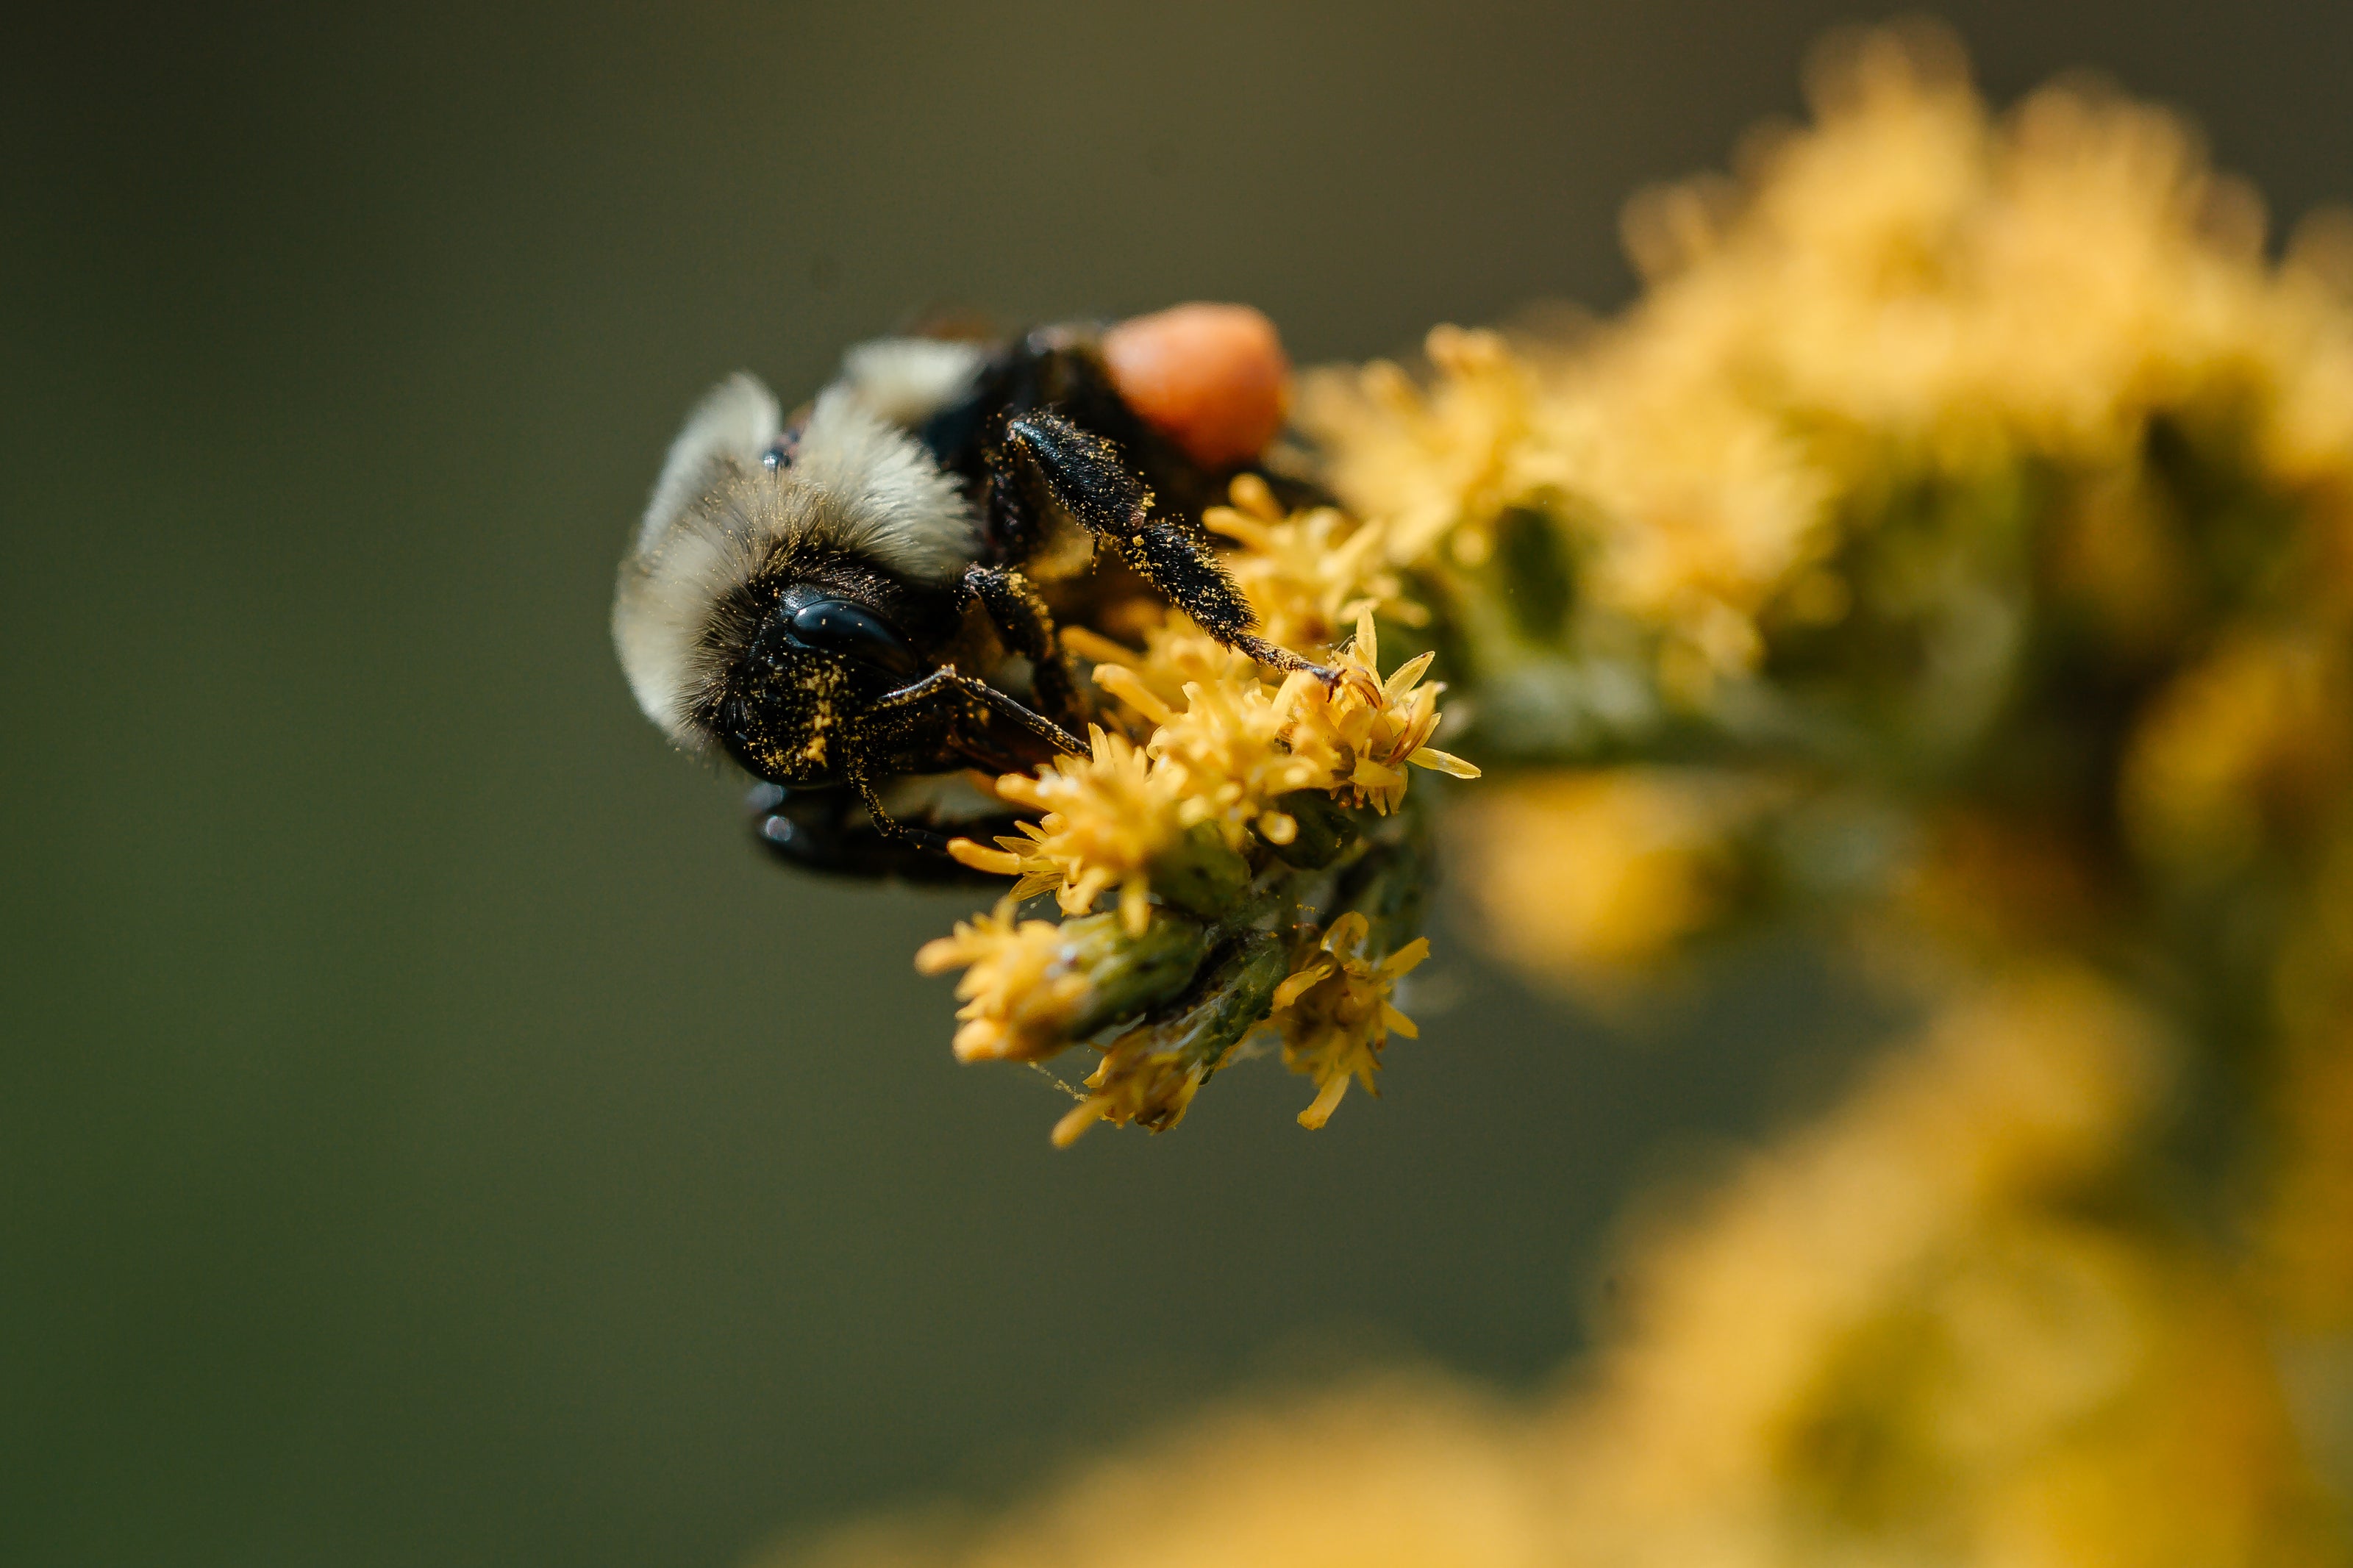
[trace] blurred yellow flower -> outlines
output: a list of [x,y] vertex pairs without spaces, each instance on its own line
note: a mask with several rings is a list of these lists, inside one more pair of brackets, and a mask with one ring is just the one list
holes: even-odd
[[1619,1294],[1618,1323],[1585,1376],[1529,1406],[1500,1405],[1435,1378],[1393,1377],[1220,1412],[1083,1468],[1005,1518],[965,1529],[855,1527],[792,1559],[811,1568],[1347,1563],[1753,1567],[1828,1562],[2166,1565],[2328,1562],[2326,1505],[2299,1465],[2258,1323],[2229,1284],[2173,1236],[2114,1201],[2130,1188],[2136,1137],[2162,1092],[2165,1048],[2146,1020],[2089,973],[2052,967],[2012,975],[1960,1000],[1820,1126],[1748,1160],[1714,1200],[1641,1239]]
[[1482,947],[1547,980],[1603,999],[1726,910],[1736,875],[1727,836],[1754,805],[1757,790],[1700,770],[1630,767],[1548,772],[1500,782],[1462,805],[1450,822],[1450,847],[1462,867],[1461,887],[1480,915]]
[[2126,825],[2146,858],[2169,870],[2232,871],[2284,832],[2334,808],[2353,760],[2353,682],[2343,665],[2343,646],[2318,638],[2240,632],[2226,638],[2153,700],[2137,730],[2124,766],[2121,804]]

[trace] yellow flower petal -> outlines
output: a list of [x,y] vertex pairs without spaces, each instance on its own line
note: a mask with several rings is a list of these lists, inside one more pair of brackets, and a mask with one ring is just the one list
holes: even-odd
[[966,838],[958,837],[949,840],[947,850],[953,859],[972,868],[997,875],[1015,876],[1019,874],[1022,862],[1018,857],[1004,849],[990,849]]
[[1436,657],[1434,649],[1415,657],[1392,673],[1383,684],[1383,697],[1392,703],[1411,690]]
[[1335,967],[1327,960],[1318,959],[1306,967],[1301,969],[1282,982],[1274,994],[1271,1005],[1276,1010],[1285,1009],[1297,1001],[1298,997],[1335,972]]
[[1067,1148],[1110,1111],[1109,1102],[1094,1098],[1090,1098],[1077,1105],[1059,1119],[1050,1136],[1056,1148]]
[[1322,1129],[1345,1092],[1350,1081],[1345,1074],[1325,1081],[1309,1107],[1299,1113],[1296,1120],[1301,1127],[1312,1131]]
[[1475,779],[1482,776],[1482,769],[1449,752],[1425,745],[1416,750],[1406,759],[1409,763],[1462,779]]
[[1166,726],[1174,721],[1176,713],[1147,688],[1133,669],[1120,664],[1100,664],[1095,668],[1092,676],[1099,686],[1139,710],[1155,726]]
[[1400,948],[1388,957],[1381,965],[1382,969],[1392,976],[1401,976],[1413,971],[1429,957],[1430,944],[1428,937],[1420,937]]

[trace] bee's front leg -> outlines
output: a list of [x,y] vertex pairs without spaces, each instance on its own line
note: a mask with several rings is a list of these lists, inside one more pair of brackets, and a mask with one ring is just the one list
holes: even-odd
[[944,856],[947,854],[948,840],[944,835],[901,823],[887,811],[876,784],[860,767],[849,770],[848,782],[866,808],[874,830],[883,840],[905,845],[924,851]]
[[1065,755],[1087,756],[1090,748],[1069,730],[1027,706],[1018,699],[950,666],[941,666],[909,686],[887,693],[871,705],[871,715],[883,716],[913,710],[949,693],[971,699]]
[[963,580],[964,594],[979,603],[1011,649],[1031,662],[1031,681],[1039,709],[1068,731],[1082,731],[1090,716],[1082,697],[1070,657],[1060,642],[1051,613],[1027,577],[1014,568],[976,564],[968,568]]
[[[776,858],[804,869],[860,879],[894,879],[922,884],[961,883],[989,885],[993,875],[975,872],[942,852],[942,844],[923,842],[941,836],[901,827],[894,818],[868,810],[869,822],[853,821],[853,809],[862,804],[857,791],[832,786],[797,790],[765,783],[755,787],[748,803],[754,839]],[[897,833],[886,833],[881,825],[886,821]]]

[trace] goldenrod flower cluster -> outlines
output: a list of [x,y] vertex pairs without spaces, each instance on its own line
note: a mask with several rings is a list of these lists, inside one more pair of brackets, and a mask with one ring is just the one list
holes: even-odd
[[[1355,908],[1350,899],[1393,883],[1398,867],[1418,864],[1419,824],[1391,823],[1406,807],[1409,767],[1474,778],[1478,769],[1430,743],[1441,720],[1427,650],[1382,671],[1376,610],[1401,605],[1378,535],[1329,507],[1287,517],[1254,475],[1235,483],[1232,507],[1213,509],[1206,522],[1237,544],[1228,559],[1271,632],[1324,649],[1351,620],[1354,633],[1329,656],[1336,681],[1296,671],[1277,681],[1174,613],[1146,614],[1137,650],[1082,626],[1067,633],[1072,647],[1101,659],[1092,673],[1124,732],[1093,727],[1089,754],[995,781],[999,796],[1035,814],[991,846],[956,839],[951,852],[967,867],[1016,879],[1002,905],[918,954],[925,972],[962,968],[959,1058],[1041,1060],[1120,1020],[1134,1026],[1108,1042],[1081,1104],[1055,1130],[1065,1143],[1100,1120],[1165,1129],[1180,1120],[1198,1088],[1256,1032],[1281,1037],[1285,1063],[1318,1087],[1302,1125],[1320,1128],[1351,1079],[1371,1090],[1387,1035],[1414,1028],[1390,1001],[1394,984],[1428,949],[1404,907]],[[1016,921],[1017,904],[1050,892],[1067,921]],[[1278,930],[1300,950],[1296,964],[1283,966]],[[1090,914],[1109,895],[1116,916]]]
[[[1228,526],[1293,626],[1341,629],[1366,607],[1444,652],[1459,748],[1504,775],[1452,801],[1437,841],[1492,952],[1549,982],[1625,1004],[1747,931],[1821,935],[1926,1025],[1818,1124],[1756,1154],[1681,1218],[1636,1235],[1600,1349],[1565,1391],[1512,1408],[1412,1379],[1224,1415],[1103,1466],[993,1525],[875,1554],[846,1539],[839,1563],[1648,1564],[2344,1563],[2353,1550],[2353,222],[2311,219],[2272,262],[2260,206],[2171,116],[2092,88],[2064,85],[1989,114],[1943,36],[1917,29],[1843,38],[1815,71],[1812,124],[1751,139],[1735,172],[1640,197],[1627,229],[1647,289],[1623,316],[1568,333],[1432,332],[1425,363],[1322,372],[1303,388],[1299,457],[1363,525],[1238,511]],[[1026,887],[1129,898],[1266,1006],[1266,1029],[1319,1085],[1313,1121],[1406,1025],[1388,987],[1421,953],[1409,931],[1426,847],[1396,834],[1342,899],[1233,942],[1191,899],[1229,852],[1264,877],[1289,817],[1303,842],[1326,829],[1286,788],[1350,812],[1366,837],[1422,810],[1388,793],[1430,739],[1412,667],[1384,678],[1360,636],[1364,679],[1324,697],[1267,684],[1173,621],[1097,651],[1123,726],[1062,784],[1036,780],[1037,830],[997,851]],[[1074,944],[1134,929],[1116,910],[1031,932],[1004,912],[956,939],[976,1050],[1032,1056],[1090,1023],[1106,984]],[[1202,994],[1113,1045],[1083,1116],[1171,1121],[1215,1063],[1186,1042],[1223,1037]],[[1119,838],[1104,818],[1166,776],[1170,793]]]

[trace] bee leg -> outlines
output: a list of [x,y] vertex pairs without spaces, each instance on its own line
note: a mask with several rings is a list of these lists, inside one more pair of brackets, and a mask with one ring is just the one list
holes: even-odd
[[1029,468],[1055,505],[1090,531],[1114,543],[1126,562],[1213,637],[1272,668],[1311,673],[1329,685],[1342,679],[1339,673],[1259,637],[1257,617],[1247,599],[1216,558],[1202,530],[1154,512],[1152,492],[1124,460],[1116,444],[1042,410],[1008,419],[992,455],[991,497],[1020,493],[1015,465]]
[[1060,643],[1050,612],[1028,579],[1016,569],[976,564],[968,568],[962,584],[966,595],[978,600],[1010,647],[1032,663],[1032,684],[1041,710],[1061,726],[1073,730],[1083,725],[1088,718],[1070,658]]
[[949,666],[942,666],[912,684],[883,695],[869,710],[877,715],[913,706],[951,690],[973,698],[1063,753],[1079,756],[1090,755],[1089,747],[1065,728],[1011,696]]
[[942,855],[947,854],[948,840],[945,836],[925,829],[913,827],[899,822],[885,810],[877,786],[860,767],[849,772],[849,783],[865,806],[875,832],[884,840]]
[[1024,494],[1023,475],[1032,476],[1052,503],[1092,533],[1114,540],[1128,538],[1146,527],[1154,495],[1116,443],[1050,411],[1037,410],[1008,417],[990,456],[992,503],[1001,497],[1018,507]]
[[849,870],[854,857],[846,845],[849,829],[845,820],[849,794],[838,790],[794,792],[783,786],[764,783],[754,787],[748,801],[754,838],[774,855],[800,866],[818,870]]
[[1309,673],[1329,686],[1338,681],[1342,672],[1315,663],[1258,635],[1256,613],[1200,535],[1165,520],[1155,520],[1140,532],[1119,542],[1122,556],[1172,604],[1219,641],[1275,668]]
[[[775,858],[805,870],[865,879],[894,879],[914,884],[989,886],[1000,880],[994,874],[976,871],[934,849],[903,838],[889,837],[871,823],[851,821],[851,814],[860,803],[854,790],[831,787],[796,790],[765,783],[755,786],[747,804],[754,839]],[[966,831],[981,838],[1014,831],[1013,817],[971,825]]]
[[1034,557],[1043,543],[1043,529],[1025,492],[1022,481],[1023,464],[1010,449],[1004,427],[1000,426],[997,439],[985,447],[984,532],[998,560],[1025,563]]

